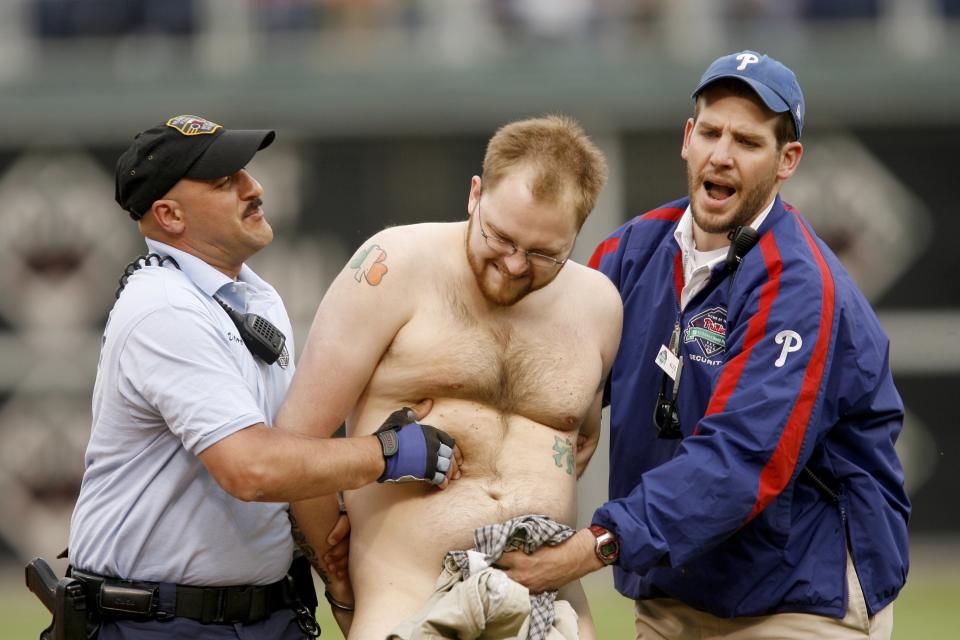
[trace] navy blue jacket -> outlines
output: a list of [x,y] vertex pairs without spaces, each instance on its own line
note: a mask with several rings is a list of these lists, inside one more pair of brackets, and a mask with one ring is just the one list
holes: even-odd
[[[843,617],[846,609],[845,553],[849,544],[871,615],[893,600],[905,582],[908,566],[907,525],[910,509],[894,444],[902,427],[903,408],[888,366],[889,343],[872,309],[840,263],[801,216],[778,197],[759,230],[759,239],[734,274],[722,263],[712,271],[709,282],[680,313],[679,295],[684,282],[680,248],[673,235],[689,199],[678,200],[629,221],[602,243],[590,261],[617,285],[624,303],[623,338],[608,384],[611,424],[609,501],[596,511],[593,521],[616,533],[622,552],[614,571],[617,590],[629,598],[671,597],[724,618],[796,611]],[[667,344],[678,318],[681,326],[680,355],[683,364],[678,399],[682,439],[658,439],[653,416],[663,373],[653,362],[661,346]],[[804,470],[805,465],[830,491],[821,490]]]

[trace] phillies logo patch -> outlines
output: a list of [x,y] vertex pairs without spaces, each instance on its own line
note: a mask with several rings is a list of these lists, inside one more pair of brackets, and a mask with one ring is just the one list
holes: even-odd
[[199,135],[212,134],[222,127],[221,125],[214,123],[203,118],[191,115],[182,115],[171,118],[166,122],[166,126],[173,128],[188,136]]
[[696,342],[705,356],[709,357],[724,350],[726,337],[726,322],[727,318],[726,309],[719,307],[715,307],[702,312],[691,319],[684,333],[684,343]]

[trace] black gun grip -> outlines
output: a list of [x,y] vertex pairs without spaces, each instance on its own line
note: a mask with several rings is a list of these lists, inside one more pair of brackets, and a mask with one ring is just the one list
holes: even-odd
[[46,561],[38,557],[29,562],[25,569],[26,587],[38,597],[50,613],[54,613],[56,606],[56,595],[58,583],[58,578]]
[[41,640],[84,640],[88,637],[87,630],[88,615],[85,596],[82,583],[78,580],[70,578],[59,579],[45,560],[41,558],[36,558],[27,564],[25,571],[26,585],[37,596],[52,615],[53,619],[49,627],[42,631],[40,635]]

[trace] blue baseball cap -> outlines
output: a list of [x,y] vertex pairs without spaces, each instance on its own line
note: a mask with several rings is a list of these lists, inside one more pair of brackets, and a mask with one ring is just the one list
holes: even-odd
[[787,67],[778,61],[766,55],[750,50],[746,50],[718,58],[706,70],[692,96],[694,100],[710,83],[723,78],[732,78],[740,80],[749,85],[769,109],[777,113],[790,112],[798,139],[802,132],[805,113],[804,98],[795,74]]

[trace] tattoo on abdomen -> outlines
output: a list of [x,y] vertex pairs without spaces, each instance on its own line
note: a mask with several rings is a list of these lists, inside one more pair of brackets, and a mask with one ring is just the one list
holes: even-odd
[[565,437],[555,436],[555,441],[553,447],[554,454],[553,456],[556,466],[562,468],[566,464],[565,472],[569,475],[573,475],[574,463],[573,443],[569,437]]

